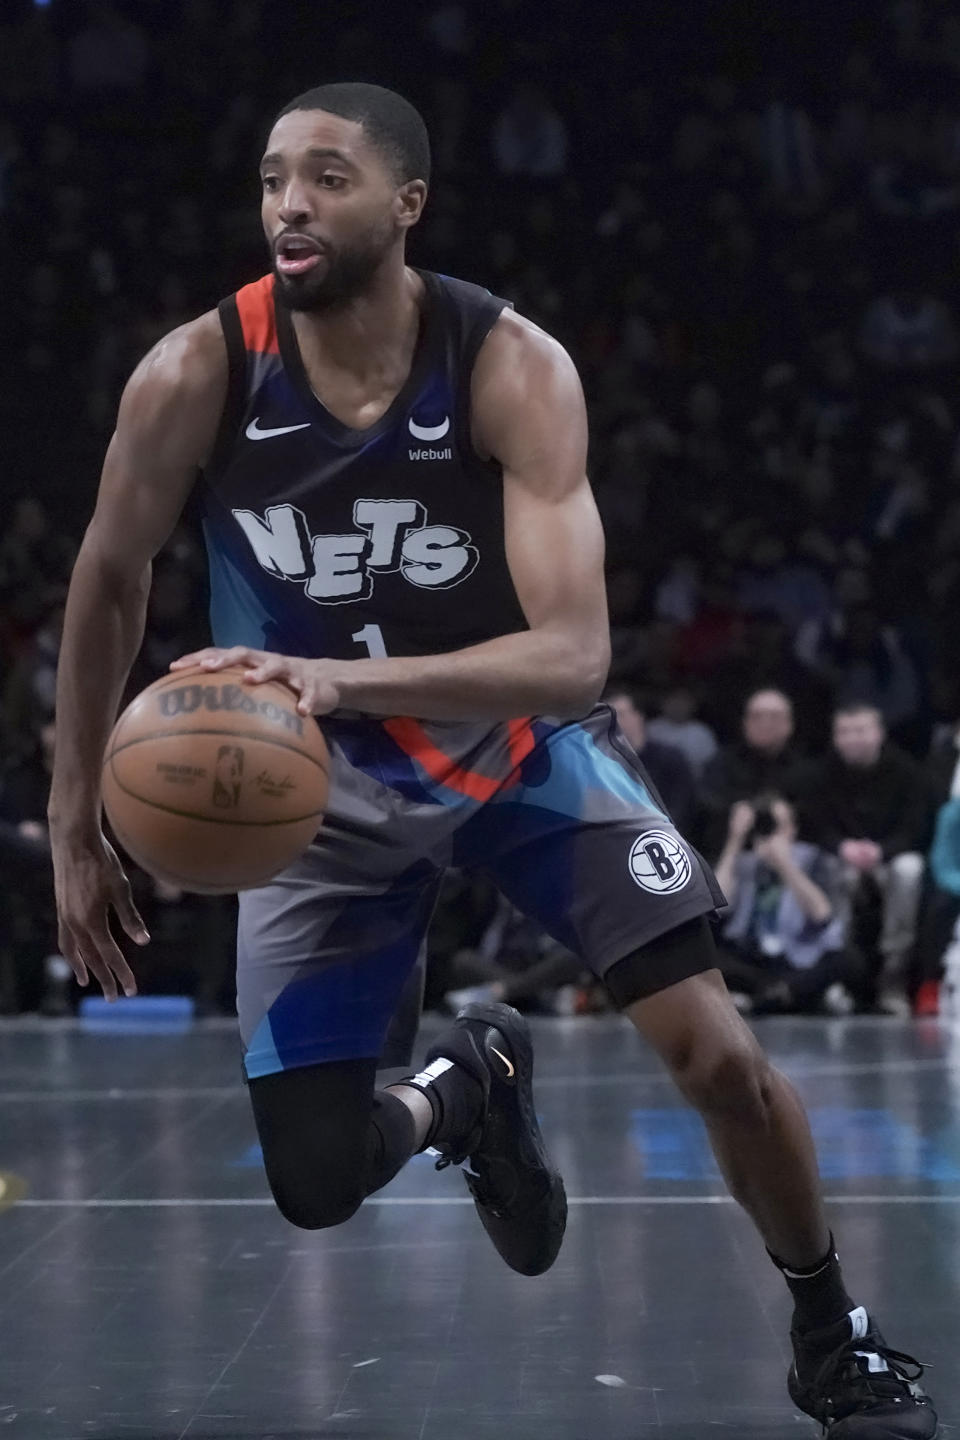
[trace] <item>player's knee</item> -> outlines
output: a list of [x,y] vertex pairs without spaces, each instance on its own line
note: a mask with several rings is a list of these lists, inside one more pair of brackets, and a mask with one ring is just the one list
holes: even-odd
[[279,1211],[289,1223],[302,1229],[313,1230],[330,1228],[343,1224],[354,1215],[362,1203],[364,1195],[360,1180],[332,1172],[292,1176],[268,1175],[273,1196]]
[[745,1039],[735,1038],[690,1052],[686,1065],[675,1077],[686,1098],[709,1121],[729,1120],[741,1124],[765,1127],[768,1122],[773,1073],[769,1061],[748,1033]]

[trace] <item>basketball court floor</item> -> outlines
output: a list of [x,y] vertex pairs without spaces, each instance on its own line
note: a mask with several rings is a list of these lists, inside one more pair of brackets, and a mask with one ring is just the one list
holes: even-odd
[[[784,1288],[744,1217],[726,1199],[702,1132],[623,1020],[535,1022],[539,1111],[572,1200],[566,1244],[554,1269],[539,1280],[520,1277],[503,1267],[477,1221],[459,1175],[420,1157],[343,1228],[312,1234],[291,1229],[271,1207],[240,1076],[237,1042],[230,1022],[206,1022],[179,1033],[86,1033],[74,1022],[0,1021],[0,1435],[38,1440],[452,1440],[554,1440],[779,1440],[817,1433],[785,1397],[789,1308]],[[946,1437],[960,1437],[960,1033],[938,1022],[765,1020],[757,1028],[810,1107],[840,1246],[855,1296],[876,1309],[890,1342],[925,1359]]]

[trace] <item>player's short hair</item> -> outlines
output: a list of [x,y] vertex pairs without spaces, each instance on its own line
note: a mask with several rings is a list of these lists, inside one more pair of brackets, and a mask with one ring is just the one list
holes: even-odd
[[414,106],[398,93],[377,85],[358,82],[338,82],[314,87],[289,102],[277,115],[276,120],[296,110],[321,110],[361,124],[369,140],[385,160],[399,185],[417,179],[430,183],[431,159],[428,132],[423,118]]

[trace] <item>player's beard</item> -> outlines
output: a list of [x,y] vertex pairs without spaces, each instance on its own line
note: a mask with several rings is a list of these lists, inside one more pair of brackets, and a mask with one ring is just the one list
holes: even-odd
[[384,261],[394,242],[395,236],[393,224],[389,221],[351,245],[325,249],[322,264],[300,276],[290,276],[279,271],[274,261],[275,297],[289,310],[315,313],[340,309],[368,290],[373,277]]

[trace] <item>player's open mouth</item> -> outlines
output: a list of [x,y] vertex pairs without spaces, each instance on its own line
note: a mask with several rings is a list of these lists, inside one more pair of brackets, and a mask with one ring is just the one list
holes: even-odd
[[298,275],[308,271],[318,264],[322,253],[316,241],[306,236],[284,236],[276,245],[276,264],[279,271],[285,274]]

